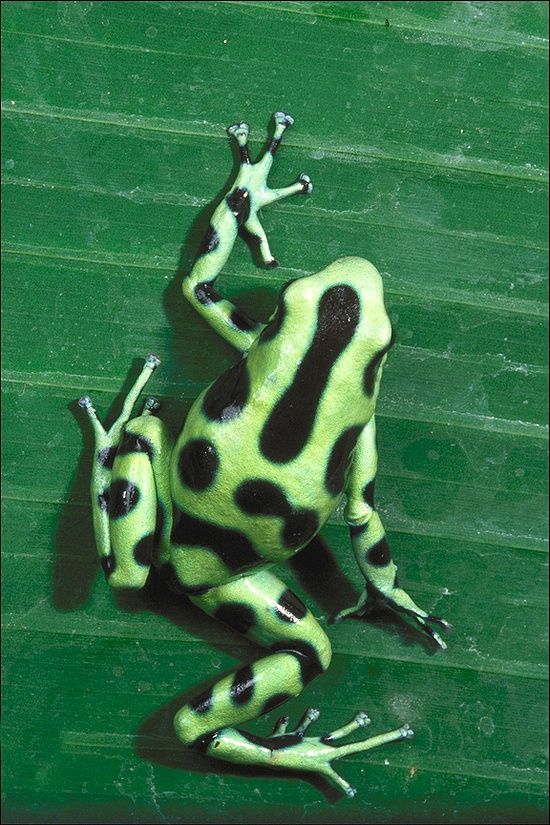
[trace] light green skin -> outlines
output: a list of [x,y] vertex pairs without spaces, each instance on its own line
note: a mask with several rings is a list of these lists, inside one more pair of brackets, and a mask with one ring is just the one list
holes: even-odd
[[[141,416],[131,419],[132,408],[159,361],[149,355],[116,423],[105,432],[88,397],[80,401],[89,414],[97,438],[91,485],[95,538],[104,567],[115,565],[107,580],[115,588],[138,588],[144,586],[151,565],[170,572],[195,604],[211,615],[217,615],[269,650],[250,667],[220,679],[211,690],[181,708],[173,720],[180,741],[225,761],[322,774],[351,797],[356,792],[329,764],[339,757],[413,734],[406,724],[393,731],[338,747],[333,742],[370,722],[365,713],[359,713],[349,724],[323,737],[305,737],[306,727],[320,715],[310,708],[296,729],[289,735],[286,716],[278,721],[272,736],[259,739],[236,727],[300,693],[311,677],[327,669],[331,659],[330,641],[314,616],[269,569],[301,549],[282,542],[283,516],[245,513],[236,503],[235,493],[246,479],[265,479],[280,487],[293,509],[315,511],[320,530],[345,492],[347,503],[344,515],[351,529],[351,544],[367,586],[356,604],[335,616],[361,615],[378,599],[413,618],[443,649],[446,645],[427,622],[433,621],[448,629],[447,623],[420,609],[396,581],[396,567],[389,555],[385,563],[370,564],[367,551],[385,539],[384,529],[371,497],[364,494],[376,476],[375,409],[385,355],[380,359],[371,396],[366,395],[361,381],[366,362],[389,346],[391,327],[383,302],[382,280],[374,266],[361,258],[342,258],[318,273],[292,283],[285,291],[286,315],[281,329],[269,342],[259,340],[263,324],[236,325],[232,319],[235,308],[228,300],[202,301],[197,298],[196,285],[213,284],[231,251],[239,225],[224,199],[210,221],[220,240],[216,248],[200,257],[183,284],[184,294],[215,330],[244,354],[250,384],[248,400],[238,415],[228,420],[212,420],[204,414],[203,401],[208,389],[194,402],[175,447],[164,424],[153,413],[159,404],[148,398]],[[265,458],[258,445],[267,417],[290,385],[313,340],[321,295],[336,285],[348,285],[360,298],[360,318],[352,338],[331,367],[306,444],[293,460],[276,463]],[[273,259],[256,211],[262,207],[289,194],[312,191],[309,177],[302,175],[297,183],[282,190],[270,190],[265,182],[273,159],[269,149],[255,165],[246,160],[247,125],[238,124],[228,130],[240,147],[243,161],[231,192],[243,187],[248,191],[250,210],[244,227],[257,236],[265,263]],[[244,534],[258,555],[254,564],[238,570],[194,535],[193,546],[173,539],[172,530],[175,510],[215,526]],[[192,439],[204,439],[215,447],[218,463],[214,480],[204,489],[192,489],[181,477],[181,452]],[[330,494],[324,473],[336,438],[349,427],[362,428],[345,474],[344,491]],[[293,119],[276,112],[274,137],[278,142]],[[148,445],[148,451],[118,449],[123,440]],[[102,459],[107,451],[116,456],[111,466]],[[103,505],[108,490],[111,495],[111,512]],[[159,507],[164,515],[162,524],[156,524]]]

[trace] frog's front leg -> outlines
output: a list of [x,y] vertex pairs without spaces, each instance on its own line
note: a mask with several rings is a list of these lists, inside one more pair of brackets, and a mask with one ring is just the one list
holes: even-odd
[[263,207],[291,194],[311,192],[312,186],[309,176],[302,174],[294,185],[280,189],[272,190],[267,187],[267,177],[284,131],[293,121],[292,117],[278,111],[274,116],[276,126],[274,136],[263,157],[255,164],[250,163],[248,144],[248,127],[246,123],[238,123],[228,129],[229,134],[237,141],[241,162],[239,171],[231,189],[215,210],[191,272],[183,280],[182,289],[185,296],[194,307],[220,335],[242,352],[247,351],[265,326],[249,318],[230,302],[217,292],[214,285],[229,256],[240,229],[245,231],[259,243],[260,253],[266,266],[271,267],[278,265],[269,248],[267,237],[258,217],[258,211]]
[[148,355],[140,375],[126,397],[121,414],[109,430],[105,430],[98,419],[90,398],[86,395],[79,402],[90,418],[95,436],[95,445],[91,484],[92,513],[97,547],[104,572],[110,586],[140,588],[145,583],[153,558],[154,547],[159,546],[159,562],[166,561],[169,555],[169,539],[172,522],[172,508],[170,494],[169,465],[172,443],[171,438],[163,423],[152,414],[160,405],[155,399],[147,398],[142,415],[131,419],[132,410],[143,388],[160,361],[155,355]]
[[360,435],[354,451],[353,461],[346,491],[348,498],[345,516],[350,528],[352,547],[361,571],[366,579],[366,587],[355,606],[341,611],[333,618],[335,622],[352,615],[362,616],[378,601],[412,617],[427,634],[443,649],[447,647],[440,635],[429,626],[430,621],[448,632],[452,626],[443,619],[421,609],[399,585],[397,579],[397,567],[393,562],[383,526],[374,504],[374,490],[377,460],[375,419],[373,415]]
[[287,732],[288,718],[284,717],[277,722],[273,735],[264,737],[252,734],[235,727],[275,708],[291,697],[297,696],[309,681],[327,669],[331,659],[331,648],[328,638],[312,614],[284,583],[269,572],[260,571],[252,575],[211,589],[203,595],[190,597],[193,602],[207,612],[268,649],[267,655],[222,679],[182,708],[174,719],[176,733],[185,745],[229,762],[287,770],[316,772],[328,778],[347,794],[353,797],[355,790],[330,767],[332,761],[348,754],[369,749],[387,742],[412,736],[412,731],[406,725],[396,730],[346,745],[336,746],[336,741],[368,723],[368,716],[362,712],[344,727],[320,737],[305,736],[306,728],[320,716],[318,710],[308,710],[295,730]]

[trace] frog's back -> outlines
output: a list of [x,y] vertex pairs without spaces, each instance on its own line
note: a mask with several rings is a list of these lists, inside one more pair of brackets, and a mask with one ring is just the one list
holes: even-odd
[[231,543],[230,532],[242,534],[260,561],[276,562],[288,557],[309,542],[331,514],[343,491],[348,463],[358,436],[374,411],[377,367],[391,342],[391,326],[384,308],[381,278],[373,265],[359,258],[343,258],[316,274],[290,283],[281,294],[276,311],[248,353],[236,365],[219,377],[194,403],[174,452],[172,482],[175,505],[184,514],[176,533],[176,541],[184,540],[191,527],[200,533],[200,522],[226,531]]

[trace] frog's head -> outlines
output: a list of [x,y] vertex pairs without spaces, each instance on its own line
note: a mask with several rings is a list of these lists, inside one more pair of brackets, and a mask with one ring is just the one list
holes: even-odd
[[318,273],[289,281],[282,287],[277,308],[262,335],[262,341],[269,341],[276,337],[284,325],[284,338],[295,343],[300,342],[341,350],[350,346],[368,358],[369,353],[364,350],[374,351],[391,344],[392,328],[384,306],[382,279],[375,267],[369,262],[359,257],[346,257],[337,260]]

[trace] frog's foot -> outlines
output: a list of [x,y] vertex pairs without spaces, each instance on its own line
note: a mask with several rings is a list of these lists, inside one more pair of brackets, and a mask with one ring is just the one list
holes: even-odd
[[371,721],[366,713],[360,712],[347,724],[321,737],[308,737],[304,735],[308,727],[319,718],[319,711],[310,707],[303,716],[295,730],[287,733],[288,717],[284,716],[277,721],[273,735],[262,739],[254,737],[255,743],[269,750],[269,765],[273,768],[282,768],[312,772],[320,774],[331,781],[350,797],[355,796],[356,790],[332,768],[330,762],[349,754],[371,749],[385,743],[401,739],[410,738],[414,735],[408,724],[395,730],[346,745],[336,745],[335,742],[368,725]]
[[227,132],[234,137],[238,144],[240,157],[242,165],[249,165],[250,161],[248,145],[249,128],[248,124],[241,122],[228,127]]
[[[160,363],[160,359],[155,354],[149,353],[146,358],[141,372],[125,398],[121,413],[107,432],[98,418],[91,399],[88,395],[81,397],[78,402],[81,408],[85,410],[91,421],[97,445],[102,450],[108,450],[117,446],[119,441],[122,429],[131,416],[133,408],[142,390],[154,371]],[[159,402],[155,399],[148,399],[145,403],[145,412],[152,412],[160,406]]]
[[313,190],[313,185],[311,179],[308,175],[304,173],[300,173],[298,180],[302,187],[301,191],[305,194],[310,194]]
[[227,132],[236,139],[239,145],[243,146],[247,143],[249,134],[249,126],[244,122],[233,124],[227,128]]
[[158,412],[161,406],[161,402],[157,399],[153,397],[147,397],[145,400],[143,414],[154,413]]
[[294,124],[294,118],[290,115],[286,113],[280,111],[273,114],[273,118],[277,127],[281,127],[284,129]]
[[409,616],[415,620],[422,631],[428,635],[442,650],[447,650],[447,645],[438,633],[430,627],[429,623],[436,624],[447,633],[453,629],[451,624],[442,618],[425,612],[418,608],[406,593],[399,588],[395,588],[391,594],[387,596],[371,586],[366,588],[355,605],[340,611],[331,619],[331,623],[337,623],[346,618],[365,618],[378,605],[384,605]]

